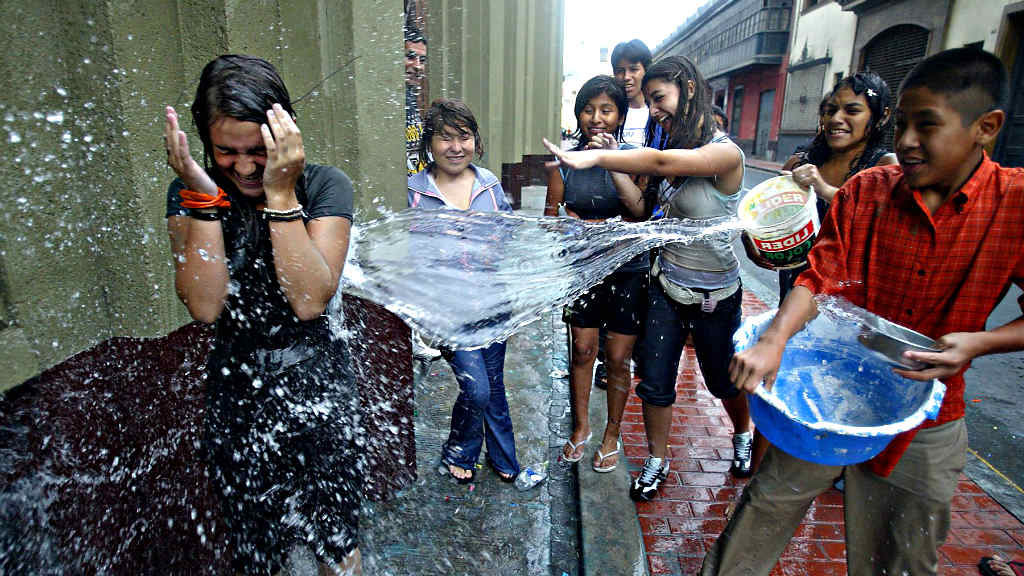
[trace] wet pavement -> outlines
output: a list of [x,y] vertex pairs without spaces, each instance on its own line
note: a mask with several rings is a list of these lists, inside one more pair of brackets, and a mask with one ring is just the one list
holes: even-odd
[[515,431],[518,458],[522,467],[549,461],[549,479],[533,489],[521,493],[513,485],[503,483],[487,465],[478,466],[475,483],[461,486],[436,472],[441,446],[449,431],[451,409],[459,390],[449,365],[443,360],[417,364],[415,383],[415,422],[418,481],[385,503],[366,503],[360,532],[365,573],[383,576],[430,575],[532,575],[575,576],[579,573],[577,489],[573,469],[556,463],[562,440],[569,430],[568,385],[557,372],[552,376],[552,361],[564,364],[565,330],[557,315],[551,314],[525,328],[509,340],[505,368],[505,383]]

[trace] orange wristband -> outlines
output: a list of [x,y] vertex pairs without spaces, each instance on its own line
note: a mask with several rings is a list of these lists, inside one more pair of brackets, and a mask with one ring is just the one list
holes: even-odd
[[179,191],[182,198],[181,206],[190,209],[215,208],[223,208],[230,207],[230,201],[228,196],[221,188],[217,188],[218,194],[214,196],[204,193],[186,189]]

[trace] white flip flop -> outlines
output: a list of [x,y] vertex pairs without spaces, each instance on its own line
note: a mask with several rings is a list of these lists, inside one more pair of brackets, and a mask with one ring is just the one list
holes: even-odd
[[585,445],[592,439],[592,431],[583,440],[578,443],[572,442],[571,437],[565,441],[570,448],[569,457],[565,456],[564,445],[561,456],[564,461],[572,463],[580,462],[585,454],[585,450],[581,452],[579,456],[575,458],[570,457],[581,447]]
[[[596,454],[598,457],[598,462],[601,463],[607,458],[618,454],[621,450],[621,442],[617,441],[616,449],[606,454],[602,453],[600,448],[597,449]],[[618,461],[610,466],[599,466],[593,463],[592,462],[592,467],[595,472],[602,473],[607,473],[617,469]]]

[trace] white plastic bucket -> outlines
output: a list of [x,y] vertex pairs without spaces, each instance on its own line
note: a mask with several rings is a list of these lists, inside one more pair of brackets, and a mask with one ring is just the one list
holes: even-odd
[[820,227],[816,206],[816,195],[799,187],[790,175],[783,175],[763,181],[746,193],[739,203],[738,217],[751,237],[758,252],[777,269],[796,268],[804,263]]

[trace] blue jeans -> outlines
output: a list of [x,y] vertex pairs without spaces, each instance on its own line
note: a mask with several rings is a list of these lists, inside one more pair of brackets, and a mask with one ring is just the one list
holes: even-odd
[[503,341],[475,350],[442,351],[452,368],[461,389],[452,411],[450,436],[442,447],[442,461],[466,469],[473,469],[477,462],[485,436],[486,438],[488,459],[499,472],[515,475],[520,471],[516,457],[514,435],[503,380],[503,371],[506,346]]
[[644,336],[644,379],[637,385],[636,394],[646,403],[662,407],[673,405],[676,397],[675,386],[680,358],[688,335],[692,335],[698,363],[708,389],[718,399],[730,399],[740,393],[730,380],[727,368],[735,351],[732,336],[741,324],[742,286],[733,294],[718,302],[714,310],[709,313],[702,312],[700,304],[684,305],[672,300],[663,290],[658,279],[650,282],[647,321]]

